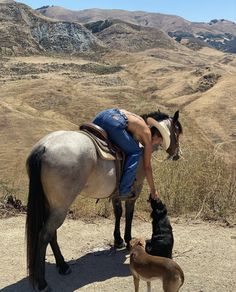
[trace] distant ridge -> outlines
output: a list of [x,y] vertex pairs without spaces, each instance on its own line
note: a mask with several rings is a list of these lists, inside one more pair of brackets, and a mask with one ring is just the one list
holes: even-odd
[[0,0],[0,4],[8,4],[13,3],[16,1],[10,0]]
[[[108,50],[120,50],[132,52],[136,52],[158,47],[168,49],[178,49],[183,50],[185,48],[172,39],[163,31],[158,28],[143,26],[119,20],[107,20],[108,26],[101,25],[101,21],[84,24],[71,20],[69,22],[69,17],[62,20],[52,19],[38,12],[54,7],[44,6],[37,10],[32,9],[26,5],[14,2],[10,3],[0,3],[0,15],[2,20],[0,23],[0,53],[3,55],[23,55],[52,53],[67,54],[88,54],[92,53],[96,55]],[[56,7],[62,11],[65,9]],[[97,31],[93,29],[99,27]]]
[[90,9],[75,11],[70,10],[57,6],[48,6],[50,7],[39,8],[38,11],[44,15],[51,18],[69,21],[76,21],[83,24],[108,19],[117,19],[138,25],[158,28],[163,30],[176,40],[186,45],[190,48],[196,50],[204,46],[208,46],[227,52],[236,53],[236,25],[234,22],[223,19],[212,19],[209,23],[199,22],[191,22],[175,15],[167,15],[159,13],[152,13],[140,11],[110,10],[96,9]]

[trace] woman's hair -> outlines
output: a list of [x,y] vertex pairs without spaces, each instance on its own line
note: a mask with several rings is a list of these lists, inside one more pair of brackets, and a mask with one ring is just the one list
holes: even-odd
[[[153,112],[146,114],[141,115],[141,116],[147,124],[147,118],[150,117],[156,120],[157,121],[161,121],[165,119],[168,119],[169,117],[168,115],[159,111],[155,111],[157,112]],[[162,137],[159,131],[156,127],[154,127],[154,126],[150,128],[151,133],[152,137],[155,135],[160,136],[158,137]]]
[[162,137],[159,131],[159,130],[155,127],[154,126],[150,128],[152,138],[155,134],[156,135]]

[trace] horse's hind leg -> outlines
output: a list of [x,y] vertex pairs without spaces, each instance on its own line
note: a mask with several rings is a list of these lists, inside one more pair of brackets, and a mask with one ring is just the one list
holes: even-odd
[[65,261],[64,258],[61,253],[57,240],[57,232],[56,230],[51,241],[50,242],[51,247],[56,261],[57,269],[58,267],[58,272],[63,275],[66,275],[71,273],[71,270],[69,266]]
[[38,248],[36,256],[36,281],[38,290],[42,290],[46,288],[47,287],[47,283],[45,279],[45,260],[46,250],[48,243],[50,240],[50,233],[47,232],[47,229],[45,225],[40,232],[39,234],[38,243]]
[[36,258],[37,276],[38,290],[42,290],[46,288],[47,284],[45,280],[45,262],[46,250],[48,243],[52,241],[55,235],[56,230],[60,227],[64,220],[66,216],[66,212],[62,212],[51,212],[45,224],[41,230],[39,234],[38,245],[37,257]]
[[121,236],[120,231],[120,221],[122,214],[122,207],[121,200],[118,198],[113,198],[112,200],[114,213],[115,217],[115,221],[114,238],[114,247],[117,248],[123,248],[124,246],[124,242]]
[[125,214],[125,233],[124,237],[126,244],[128,250],[130,247],[130,240],[132,239],[131,230],[133,217],[135,202],[135,200],[127,200],[125,203],[125,209],[126,207]]

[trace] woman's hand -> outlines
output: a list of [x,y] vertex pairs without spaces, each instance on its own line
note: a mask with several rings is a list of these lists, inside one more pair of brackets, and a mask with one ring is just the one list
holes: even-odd
[[151,194],[151,198],[154,200],[158,200],[159,198],[159,193],[155,190],[156,191],[152,191]]

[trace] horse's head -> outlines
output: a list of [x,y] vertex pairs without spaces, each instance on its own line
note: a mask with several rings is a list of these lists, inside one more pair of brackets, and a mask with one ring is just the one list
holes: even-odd
[[180,146],[180,143],[179,138],[181,133],[182,135],[183,131],[182,126],[178,119],[179,119],[179,111],[176,111],[173,118],[171,118],[164,120],[169,130],[170,134],[170,144],[167,150],[165,151],[169,154],[168,159],[173,160],[178,160],[180,157],[182,153]]

